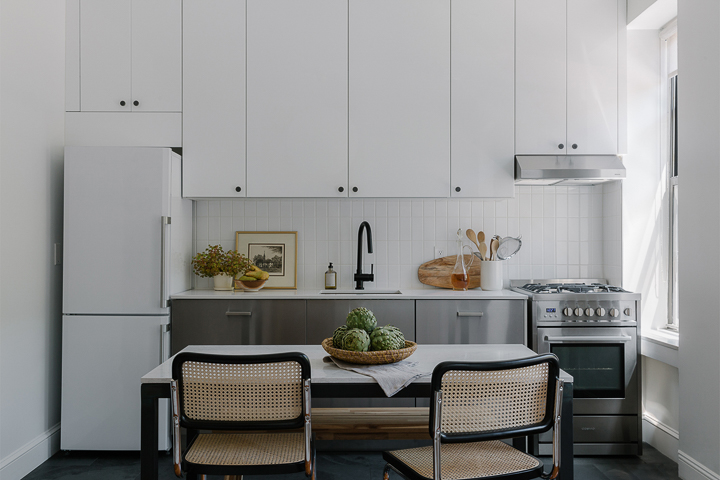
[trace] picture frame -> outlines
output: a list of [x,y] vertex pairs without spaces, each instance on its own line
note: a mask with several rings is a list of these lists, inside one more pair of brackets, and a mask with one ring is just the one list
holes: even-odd
[[250,261],[261,269],[268,272],[270,276],[265,284],[264,289],[297,289],[297,231],[268,232],[250,231],[236,231],[236,251],[247,256]]

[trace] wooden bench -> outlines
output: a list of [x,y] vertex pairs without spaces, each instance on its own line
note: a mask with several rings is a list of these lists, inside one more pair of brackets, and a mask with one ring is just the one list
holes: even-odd
[[425,407],[395,407],[391,408],[312,408],[312,429],[317,440],[423,440],[431,438],[428,430],[429,408]]

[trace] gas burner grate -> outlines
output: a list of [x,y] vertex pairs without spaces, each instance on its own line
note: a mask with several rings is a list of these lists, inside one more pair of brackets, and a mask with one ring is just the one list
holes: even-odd
[[580,294],[587,293],[630,293],[619,287],[596,283],[587,284],[581,283],[551,283],[549,284],[527,284],[520,288],[533,293],[547,294],[556,293],[576,293]]

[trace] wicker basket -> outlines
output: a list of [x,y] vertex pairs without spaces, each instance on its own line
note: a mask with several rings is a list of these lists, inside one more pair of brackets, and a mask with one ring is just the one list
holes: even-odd
[[334,357],[344,361],[352,363],[374,365],[394,363],[407,358],[414,353],[417,348],[417,343],[405,340],[405,348],[394,350],[377,351],[359,352],[340,349],[333,347],[333,338],[327,338],[322,342],[322,346],[327,353]]

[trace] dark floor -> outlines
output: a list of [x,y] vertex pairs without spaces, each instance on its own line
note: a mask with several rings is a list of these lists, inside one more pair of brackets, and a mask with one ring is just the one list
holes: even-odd
[[[139,479],[140,461],[138,452],[60,452],[48,460],[22,480],[132,480]],[[643,456],[637,457],[576,457],[575,462],[575,480],[679,480],[677,464],[645,443]],[[317,454],[317,480],[381,480],[384,463],[379,452],[369,452],[347,453],[328,452]],[[172,466],[172,456],[168,454],[160,454],[159,480],[168,480],[175,479]],[[276,476],[245,477],[245,479],[285,480],[306,479],[304,473]],[[213,480],[220,477],[208,477]],[[548,463],[551,459],[543,458]],[[391,474],[391,479],[398,476]]]

